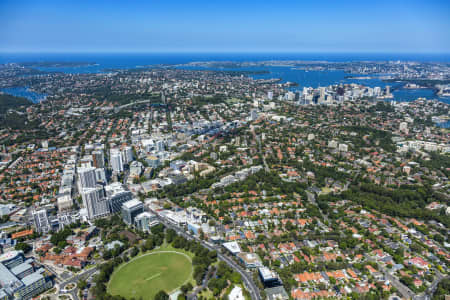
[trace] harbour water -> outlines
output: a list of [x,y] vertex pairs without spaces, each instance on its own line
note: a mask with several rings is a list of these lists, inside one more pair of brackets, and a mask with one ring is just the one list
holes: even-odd
[[18,97],[22,97],[28,99],[34,103],[38,103],[46,99],[47,95],[34,92],[35,91],[31,91],[26,87],[15,87],[11,88],[5,88],[1,89],[2,92],[8,94]]
[[[148,54],[138,54],[114,53],[102,54],[98,53],[92,54],[56,54],[0,54],[0,63],[27,62],[95,62],[95,64],[69,67],[39,67],[40,70],[50,72],[79,73],[93,73],[104,72],[109,69],[125,69],[161,65],[176,65],[202,61],[234,61],[238,62],[249,61],[278,60],[331,61],[341,62],[360,61],[386,61],[390,60],[415,61],[429,61],[450,62],[450,55],[444,55],[432,54],[428,55],[416,54],[327,54],[323,53],[281,54],[252,54],[248,53],[242,54],[235,53],[219,54],[190,53]],[[436,99],[443,102],[450,103],[450,97],[437,97],[432,89],[402,89],[402,83],[387,83],[374,76],[369,79],[349,78],[349,75],[357,76],[360,74],[349,74],[342,71],[310,71],[300,70],[287,66],[266,66],[262,67],[234,68],[222,68],[218,70],[267,71],[267,73],[249,75],[254,78],[259,79],[281,78],[282,82],[295,82],[299,85],[291,88],[298,91],[304,87],[316,87],[342,83],[357,83],[372,87],[377,86],[383,87],[390,85],[394,96],[393,100],[400,101],[412,101],[420,97],[428,99]],[[26,93],[26,88],[19,88],[19,90],[9,90],[15,95],[22,95],[33,101],[41,101],[43,96]],[[195,67],[195,69],[207,69],[205,68]],[[194,67],[185,67],[192,69]]]

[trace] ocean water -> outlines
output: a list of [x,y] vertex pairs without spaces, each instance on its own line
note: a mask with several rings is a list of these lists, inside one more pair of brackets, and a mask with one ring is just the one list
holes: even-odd
[[[259,53],[255,54],[247,53],[217,53],[213,54],[199,53],[140,54],[112,53],[103,54],[97,53],[93,54],[85,53],[69,53],[59,54],[55,53],[39,54],[0,54],[0,63],[27,62],[84,62],[93,63],[92,65],[75,67],[39,68],[43,71],[73,73],[95,73],[102,72],[106,69],[123,69],[165,64],[172,65],[203,61],[235,61],[292,60],[316,61],[323,60],[340,62],[351,61],[395,61],[450,62],[450,54],[379,54],[307,53],[295,54]],[[305,87],[315,87],[343,83],[357,83],[372,87],[377,86],[384,87],[389,84],[393,89],[394,100],[401,101],[412,101],[420,97],[431,99],[436,99],[450,104],[450,98],[438,98],[431,89],[423,89],[411,90],[401,89],[400,83],[386,83],[376,78],[368,79],[358,79],[344,78],[350,74],[340,71],[309,71],[299,70],[289,67],[273,67],[254,67],[234,69],[219,69],[223,70],[264,70],[270,73],[250,75],[254,78],[281,78],[283,82],[295,82],[300,85],[291,89],[301,89]]]
[[0,63],[27,62],[94,62],[105,68],[127,68],[145,65],[162,64],[180,64],[195,61],[251,61],[274,60],[295,60],[316,61],[323,60],[339,62],[352,61],[395,61],[399,60],[404,61],[439,62],[450,62],[450,54],[386,54],[374,53],[370,54],[344,53],[240,53],[41,53],[19,53],[15,54],[11,53],[0,53]]

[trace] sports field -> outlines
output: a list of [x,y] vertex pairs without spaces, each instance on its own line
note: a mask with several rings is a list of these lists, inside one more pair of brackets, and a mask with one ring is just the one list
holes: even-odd
[[108,285],[108,292],[112,295],[120,295],[127,298],[133,297],[137,299],[153,299],[154,295],[161,290],[165,290],[168,294],[189,281],[192,277],[192,267],[191,260],[186,254],[174,251],[155,251],[138,257],[118,267],[112,275]]

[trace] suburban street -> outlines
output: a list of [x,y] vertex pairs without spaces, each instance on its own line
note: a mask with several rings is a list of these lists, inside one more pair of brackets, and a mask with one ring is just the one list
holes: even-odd
[[450,276],[444,276],[439,272],[437,272],[437,274],[436,278],[433,282],[427,289],[424,294],[418,295],[414,297],[414,300],[430,300],[436,290],[437,286],[442,280],[446,278],[450,278]]
[[266,161],[266,159],[264,153],[262,151],[261,139],[260,136],[255,133],[254,129],[253,128],[252,133],[253,135],[256,141],[257,141],[259,152],[263,160],[264,168],[265,166],[265,171],[268,172],[270,171],[270,169]]
[[441,273],[437,272],[437,277],[424,293],[417,295],[395,277],[390,274],[387,269],[386,269],[379,264],[372,258],[367,255],[366,254],[366,258],[370,261],[374,262],[378,264],[379,268],[385,276],[399,292],[403,297],[407,299],[420,300],[429,300],[434,293],[440,281],[441,281],[445,278]]
[[408,299],[412,299],[415,297],[415,293],[402,283],[395,277],[391,275],[388,271],[388,270],[381,266],[378,262],[368,255],[366,254],[365,256],[369,261],[377,263],[378,266],[384,275],[392,284],[399,292],[404,298]]

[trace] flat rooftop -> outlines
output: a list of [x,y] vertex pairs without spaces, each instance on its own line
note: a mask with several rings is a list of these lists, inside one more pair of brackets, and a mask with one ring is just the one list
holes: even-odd
[[143,204],[140,200],[136,199],[133,199],[128,201],[124,203],[123,203],[122,207],[124,208],[129,209],[139,206],[143,206]]

